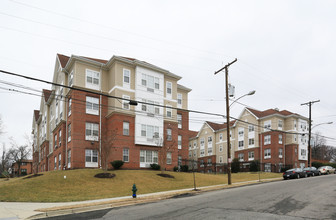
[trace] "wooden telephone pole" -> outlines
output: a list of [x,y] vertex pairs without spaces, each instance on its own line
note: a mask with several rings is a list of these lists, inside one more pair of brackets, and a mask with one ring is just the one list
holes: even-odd
[[306,103],[300,104],[303,105],[308,105],[309,107],[309,135],[308,139],[309,137],[308,142],[308,167],[312,166],[311,165],[311,158],[310,160],[311,154],[311,105],[317,102],[320,102],[320,100],[315,100],[317,101],[311,101]]
[[226,83],[225,81],[226,87],[226,112],[227,130],[227,154],[228,178],[228,185],[231,185],[231,152],[230,133],[230,124],[229,107],[230,109],[229,103],[228,84],[228,67],[237,61],[237,57],[235,60],[230,63],[229,63],[219,70],[214,73],[215,75],[225,69],[225,77]]

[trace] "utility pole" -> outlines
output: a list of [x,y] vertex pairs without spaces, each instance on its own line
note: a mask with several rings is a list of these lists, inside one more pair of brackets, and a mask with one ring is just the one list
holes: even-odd
[[235,60],[230,63],[229,63],[219,70],[214,73],[215,75],[225,69],[225,77],[226,83],[225,81],[226,87],[226,105],[227,131],[227,154],[228,176],[228,185],[231,185],[231,152],[230,133],[230,124],[229,107],[230,109],[229,103],[228,84],[228,67],[237,61],[237,57]]
[[320,100],[315,100],[317,101],[312,101],[305,103],[301,104],[301,106],[304,105],[308,105],[309,107],[309,135],[308,139],[309,137],[308,142],[308,167],[312,166],[311,165],[310,162],[311,164],[310,156],[311,158],[311,105],[315,103],[320,102]]

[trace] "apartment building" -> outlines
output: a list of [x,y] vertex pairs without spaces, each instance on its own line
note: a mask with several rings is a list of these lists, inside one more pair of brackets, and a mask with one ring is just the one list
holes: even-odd
[[188,109],[188,93],[192,90],[178,83],[181,77],[166,70],[143,61],[131,58],[115,56],[108,60],[97,59],[73,55],[69,57],[57,53],[53,79],[53,84],[50,90],[44,90],[39,110],[34,110],[32,132],[34,137],[33,152],[34,167],[39,172],[62,169],[111,167],[110,162],[117,160],[125,161],[123,168],[130,169],[149,168],[151,163],[158,163],[170,171],[180,164],[183,159],[188,157],[189,128],[189,113],[181,109]]
[[[230,122],[230,130],[231,158],[238,158],[243,167],[248,167],[251,161],[258,160],[262,165],[264,171],[280,172],[281,168],[285,166],[298,167],[303,167],[307,166],[308,156],[308,119],[300,115],[285,110],[281,111],[277,109],[270,109],[263,111],[256,110],[251,108],[245,108],[236,120]],[[227,123],[221,124],[206,121],[196,136],[189,139],[189,158],[198,162],[198,169],[203,172],[223,172],[223,164],[227,164]]]
[[25,160],[20,163],[20,167],[19,169],[19,164],[17,162],[13,163],[10,169],[10,173],[12,176],[16,176],[27,175],[32,174],[32,167],[33,161],[31,160]]

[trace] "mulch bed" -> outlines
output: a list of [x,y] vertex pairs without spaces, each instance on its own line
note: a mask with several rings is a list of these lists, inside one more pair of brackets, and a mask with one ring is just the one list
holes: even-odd
[[164,174],[161,173],[156,175],[167,178],[174,178],[174,176],[171,176],[173,175],[162,173]]
[[33,174],[35,175],[31,175],[23,178],[24,179],[34,178],[35,177],[41,176],[44,174]]
[[109,173],[108,173],[101,173],[97,174],[93,177],[100,178],[113,178],[117,175]]

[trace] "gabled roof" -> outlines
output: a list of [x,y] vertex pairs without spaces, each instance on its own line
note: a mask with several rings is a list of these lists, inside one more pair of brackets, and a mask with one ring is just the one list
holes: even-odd
[[83,58],[95,61],[101,63],[105,64],[109,61],[107,60],[106,60],[94,58],[87,57],[81,56]]
[[189,130],[189,138],[192,138],[197,136],[198,135],[198,131],[195,131]]
[[38,110],[34,110],[34,117],[37,122],[38,120],[40,115],[40,111]]
[[43,94],[45,102],[47,102],[52,92],[51,90],[43,89]]
[[[221,130],[223,129],[227,129],[227,123],[220,123],[222,124],[207,121],[205,122],[215,131]],[[230,126],[233,126],[235,122],[235,120],[231,121],[230,122]]]
[[192,91],[192,89],[191,89],[179,84],[177,84],[177,89],[184,90],[188,92]]
[[247,109],[251,112],[256,116],[259,118],[261,118],[271,115],[277,114],[285,116],[292,115],[297,115],[297,114],[290,112],[286,110],[278,111],[280,110],[274,109],[270,109],[263,111],[256,110],[251,108],[245,108]]
[[69,60],[71,58],[69,57],[61,54],[57,54],[58,57],[61,64],[61,67],[64,68]]

